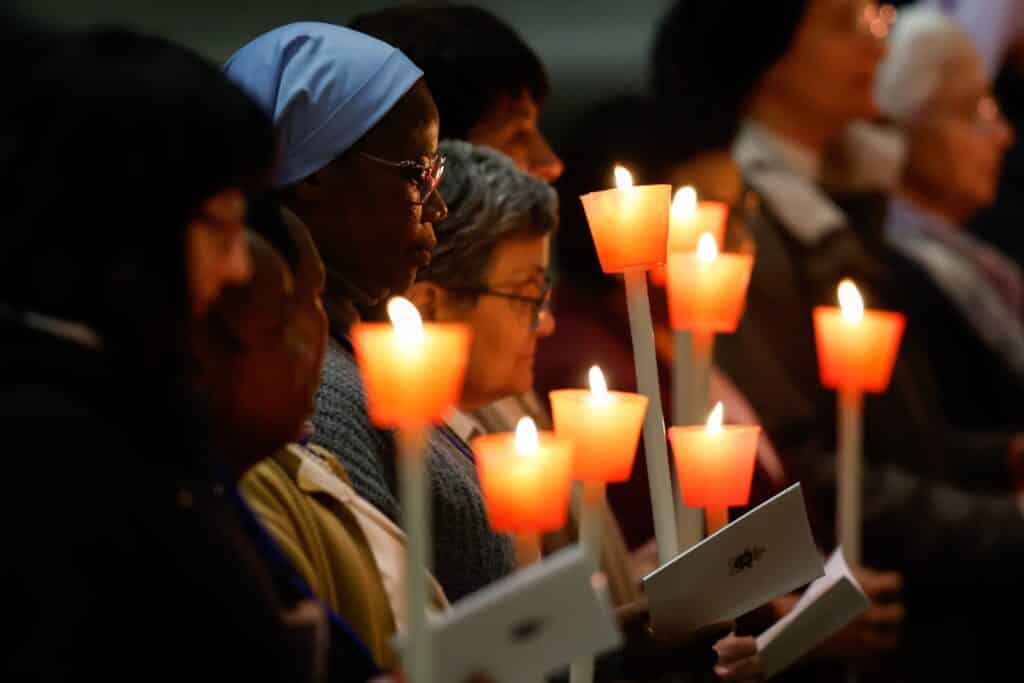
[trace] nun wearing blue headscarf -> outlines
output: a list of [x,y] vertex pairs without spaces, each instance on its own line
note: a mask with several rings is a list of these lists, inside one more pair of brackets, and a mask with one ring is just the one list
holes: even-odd
[[[228,60],[225,70],[273,116],[282,144],[277,182],[288,217],[306,224],[320,252],[328,275],[324,299],[331,324],[331,337],[318,394],[312,441],[338,456],[357,492],[399,525],[402,513],[397,493],[396,448],[393,433],[374,428],[368,418],[364,392],[347,333],[358,307],[372,306],[393,293],[402,293],[413,283],[418,268],[428,265],[436,242],[431,223],[444,219],[448,209],[435,190],[443,172],[443,160],[437,153],[438,113],[420,70],[396,48],[356,31],[323,23],[303,22],[277,28],[245,45]],[[433,572],[450,600],[458,599],[513,571],[515,560],[510,538],[490,530],[471,454],[459,440],[441,430],[430,435],[429,471],[433,511]]]

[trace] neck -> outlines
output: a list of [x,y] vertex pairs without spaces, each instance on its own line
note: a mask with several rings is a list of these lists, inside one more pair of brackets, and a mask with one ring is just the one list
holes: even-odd
[[954,225],[964,225],[974,213],[973,207],[959,206],[954,197],[946,193],[930,191],[923,188],[916,187],[914,183],[904,181],[899,190],[899,194],[907,201],[919,208],[937,215]]
[[812,116],[783,98],[764,95],[753,100],[750,111],[751,118],[781,137],[805,146],[818,154],[824,154],[828,147],[841,133],[847,125],[846,121],[830,121],[824,116]]

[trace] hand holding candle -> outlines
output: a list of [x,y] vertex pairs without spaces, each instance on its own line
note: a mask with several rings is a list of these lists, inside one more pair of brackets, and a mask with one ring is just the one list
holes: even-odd
[[709,534],[728,523],[727,508],[748,505],[760,432],[760,426],[723,426],[724,409],[722,403],[718,403],[709,417],[706,425],[675,427],[668,429],[683,497],[687,506],[704,508],[708,514]]
[[898,313],[882,311],[865,311],[862,297],[852,281],[844,279],[837,288],[840,307],[817,307],[813,313],[821,381],[824,386],[836,389],[839,395],[837,460],[837,538],[850,562],[855,565],[861,564],[862,452],[862,392],[880,393],[888,387],[905,325],[905,317]]

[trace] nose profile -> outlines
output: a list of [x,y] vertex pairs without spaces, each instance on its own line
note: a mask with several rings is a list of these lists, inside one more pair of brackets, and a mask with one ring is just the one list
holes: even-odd
[[448,215],[448,208],[439,192],[435,190],[430,196],[424,205],[423,216],[424,221],[432,224],[444,220]]
[[529,173],[548,182],[554,182],[561,176],[564,170],[564,164],[551,147],[544,135],[537,131],[531,146],[529,162]]

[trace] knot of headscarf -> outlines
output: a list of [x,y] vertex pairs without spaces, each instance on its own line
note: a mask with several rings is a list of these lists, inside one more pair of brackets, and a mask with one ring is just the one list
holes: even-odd
[[281,140],[281,157],[276,180],[279,187],[291,185],[307,177],[341,155],[377,124],[422,75],[422,71],[399,50],[370,36],[343,27],[317,22],[299,22],[280,27],[258,37],[238,50],[225,64],[225,73],[252,96],[272,117]]

